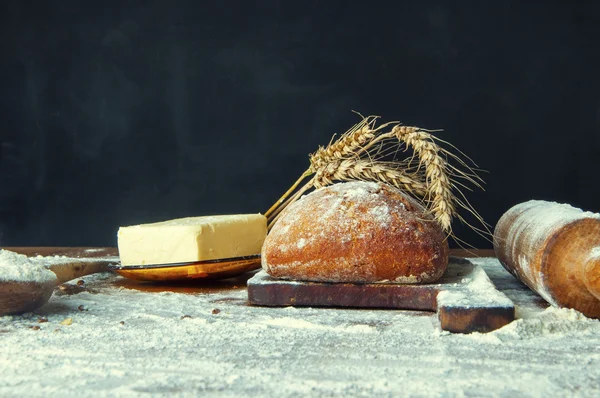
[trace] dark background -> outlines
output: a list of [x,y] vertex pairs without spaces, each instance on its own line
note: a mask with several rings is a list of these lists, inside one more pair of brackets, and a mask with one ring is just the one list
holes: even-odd
[[[431,129],[445,129],[438,136],[453,143],[485,169],[486,192],[473,192],[468,198],[492,226],[509,207],[532,198],[566,202],[585,209],[600,212],[600,50],[600,2],[474,1],[401,2],[297,1],[213,1],[1,1],[0,245],[115,245],[118,226],[203,214],[264,212],[308,165],[308,155],[359,120],[352,110]],[[491,246],[459,223],[454,227],[459,237],[478,247]]]

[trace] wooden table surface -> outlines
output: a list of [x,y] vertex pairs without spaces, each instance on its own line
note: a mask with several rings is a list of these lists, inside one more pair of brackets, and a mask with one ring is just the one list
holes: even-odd
[[[435,313],[421,311],[341,308],[249,306],[245,275],[234,280],[181,284],[142,283],[106,273],[89,276],[57,288],[48,303],[34,313],[0,318],[0,396],[122,396],[155,395],[296,396],[600,396],[600,323],[565,309],[549,308],[546,302],[507,272],[495,258],[471,259],[482,267],[497,288],[518,305],[518,320],[491,333],[466,335],[441,332]],[[45,247],[7,248],[31,255],[115,256],[117,248]],[[476,250],[471,253],[453,250],[453,256],[493,256],[492,250]]]
[[[28,255],[41,255],[45,256],[52,255],[69,255],[73,253],[86,253],[86,256],[92,257],[113,256],[118,256],[118,251],[116,247],[46,247],[22,246],[20,247],[4,247],[4,249]],[[451,249],[451,255],[459,257],[495,257],[493,249],[472,249],[468,250],[464,249]]]

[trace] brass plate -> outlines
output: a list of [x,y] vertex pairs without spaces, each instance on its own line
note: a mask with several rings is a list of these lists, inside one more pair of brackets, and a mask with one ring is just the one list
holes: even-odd
[[168,281],[206,279],[224,279],[233,277],[260,268],[260,255],[242,257],[189,263],[150,265],[135,265],[131,266],[113,265],[109,266],[113,271],[122,276],[130,279],[142,281]]

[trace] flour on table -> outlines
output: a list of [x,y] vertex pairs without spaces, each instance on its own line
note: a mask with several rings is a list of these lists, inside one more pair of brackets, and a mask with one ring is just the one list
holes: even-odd
[[579,312],[573,309],[561,308],[550,306],[544,311],[529,318],[521,319],[517,320],[493,333],[499,336],[508,338],[509,337],[520,339],[529,339],[543,336],[556,338],[561,337],[565,337],[574,332],[582,332],[596,330],[600,327],[600,321],[588,318]]
[[600,321],[588,318],[579,312],[573,309],[561,308],[551,306],[542,312],[535,313],[523,318],[516,320],[501,328],[488,333],[473,333],[467,336],[471,339],[492,342],[512,342],[520,340],[534,340],[542,338],[549,339],[564,339],[573,338],[577,335],[584,339],[586,335],[597,333],[600,329]]
[[461,291],[446,290],[439,293],[437,297],[438,306],[474,308],[485,307],[513,307],[513,302],[503,293],[497,290],[482,267],[476,265],[469,275],[460,282],[463,287]]
[[352,325],[332,326],[313,323],[308,321],[291,317],[279,317],[265,320],[263,323],[270,326],[274,326],[297,329],[305,329],[344,333],[374,333],[377,331],[374,327],[367,325]]
[[22,282],[44,283],[50,281],[56,280],[56,275],[45,267],[41,262],[33,260],[24,255],[16,253],[11,251],[0,249],[0,282],[7,282],[13,281]]
[[[600,323],[571,310],[539,307],[539,297],[506,271],[495,258],[470,259],[484,269],[495,286],[522,308],[529,309],[523,318],[491,333],[463,335],[439,331],[434,322],[437,316],[434,312],[364,309],[250,307],[245,289],[215,289],[198,281],[198,292],[191,294],[177,292],[178,286],[164,286],[175,290],[162,293],[138,291],[140,285],[111,274],[95,274],[84,277],[86,291],[76,294],[54,295],[47,305],[32,314],[0,317],[0,396],[77,396],[81,397],[142,396],[274,396],[282,398],[304,396],[491,396],[598,397],[600,392]],[[61,323],[67,318],[73,319],[70,327]],[[48,322],[38,323],[43,316]],[[208,287],[211,293],[202,293]]]

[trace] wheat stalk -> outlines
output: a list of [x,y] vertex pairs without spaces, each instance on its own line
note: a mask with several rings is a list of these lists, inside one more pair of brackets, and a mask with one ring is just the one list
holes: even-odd
[[402,170],[393,168],[383,164],[374,163],[368,160],[345,159],[329,163],[326,167],[316,172],[313,180],[313,185],[316,189],[332,184],[336,181],[345,181],[358,180],[378,182],[382,182],[408,192],[413,195],[422,196],[426,194],[427,190],[427,186],[412,176],[405,174]]
[[400,189],[411,194],[413,197],[421,197],[426,195],[427,191],[427,187],[424,183],[405,173],[399,168],[395,168],[384,163],[376,164],[368,160],[352,159],[345,159],[327,163],[326,166],[316,171],[311,179],[299,190],[292,196],[288,198],[278,207],[277,211],[272,213],[272,218],[268,224],[272,225],[276,222],[281,212],[288,204],[292,203],[309,189],[314,188],[318,189],[332,184],[336,182],[358,180],[365,181],[382,182]]
[[445,231],[451,231],[451,221],[456,212],[450,179],[446,161],[441,155],[442,152],[437,144],[433,140],[430,134],[416,127],[412,127],[396,125],[392,129],[391,133],[395,135],[400,141],[403,141],[414,149],[415,154],[419,157],[419,164],[424,165],[427,189],[427,192],[424,199],[429,203],[428,207]]
[[[317,151],[309,156],[310,166],[292,186],[265,214],[269,219],[269,228],[276,222],[282,210],[312,188],[318,189],[336,182],[355,180],[381,182],[402,190],[423,203],[441,226],[449,235],[453,235],[451,225],[453,217],[465,222],[464,218],[458,213],[457,208],[465,209],[477,218],[484,228],[470,227],[483,234],[489,233],[487,225],[467,200],[460,187],[470,190],[469,184],[479,188],[483,182],[477,174],[462,158],[437,144],[437,141],[452,148],[465,156],[450,144],[435,137],[430,130],[402,125],[398,122],[388,122],[376,127],[377,116],[364,117],[355,125],[326,147],[319,147]],[[397,161],[395,157],[403,146],[405,151],[411,148],[413,153],[408,159]],[[390,155],[394,155],[393,161],[384,160]],[[449,160],[457,161],[458,166],[452,165]],[[392,126],[390,131],[384,133],[383,129]]]
[[370,116],[362,119],[362,121],[354,126],[341,136],[338,140],[333,143],[331,143],[326,147],[320,147],[312,157],[311,163],[317,162],[321,160],[340,158],[351,156],[367,142],[374,138],[375,134],[372,128],[377,117]]

